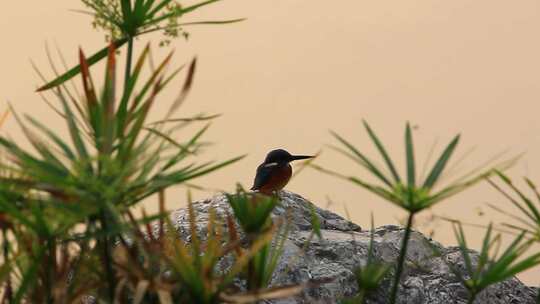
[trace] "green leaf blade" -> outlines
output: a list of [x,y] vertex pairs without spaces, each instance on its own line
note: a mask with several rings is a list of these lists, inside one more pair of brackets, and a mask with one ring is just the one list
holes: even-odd
[[[62,84],[76,76],[81,72],[81,66],[77,65],[63,74],[51,81],[37,89],[38,92],[48,90],[58,86]],[[87,59],[88,65],[91,66],[107,56],[109,47],[107,46],[88,58]],[[118,48],[125,44],[128,40],[124,37],[113,42],[115,48]]]
[[423,187],[427,189],[431,189],[435,184],[439,178],[453,153],[459,142],[460,136],[461,135],[457,135],[449,144],[443,152],[440,157],[435,164],[430,173],[424,182]]
[[407,122],[405,139],[406,149],[406,153],[407,173],[407,177],[408,187],[412,189],[416,186],[416,182],[415,178],[416,174],[415,166],[414,149],[411,128],[409,122],[408,124]]
[[374,143],[389,169],[396,183],[400,183],[401,179],[395,167],[384,146],[375,133],[371,128],[368,123],[364,120],[363,119],[363,124],[371,139]]

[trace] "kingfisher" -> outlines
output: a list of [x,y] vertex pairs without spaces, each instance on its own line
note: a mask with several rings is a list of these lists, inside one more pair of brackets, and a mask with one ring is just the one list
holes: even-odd
[[299,155],[292,155],[284,149],[277,149],[269,152],[266,157],[263,163],[259,165],[257,169],[253,187],[251,189],[270,196],[274,192],[283,189],[290,179],[292,175],[292,168],[290,164],[291,161],[312,158],[315,156]]

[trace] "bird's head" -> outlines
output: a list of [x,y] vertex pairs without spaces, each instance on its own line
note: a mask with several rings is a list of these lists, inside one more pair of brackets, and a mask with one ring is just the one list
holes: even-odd
[[315,156],[297,155],[292,155],[288,152],[285,150],[281,149],[277,149],[269,152],[266,157],[264,163],[268,164],[273,163],[279,164],[288,163],[295,160],[298,160],[312,158]]

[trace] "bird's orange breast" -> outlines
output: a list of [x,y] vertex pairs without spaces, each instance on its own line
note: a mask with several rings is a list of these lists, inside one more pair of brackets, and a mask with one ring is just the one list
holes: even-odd
[[259,192],[267,194],[271,194],[272,192],[277,191],[283,189],[290,179],[292,175],[292,167],[288,164],[280,168],[276,168],[271,174],[268,180],[265,184],[260,187]]

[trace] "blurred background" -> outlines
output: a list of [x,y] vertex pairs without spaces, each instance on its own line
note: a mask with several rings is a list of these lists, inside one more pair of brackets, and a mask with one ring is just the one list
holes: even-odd
[[[316,164],[344,173],[366,178],[367,173],[361,168],[325,146],[336,142],[328,132],[333,130],[376,157],[369,139],[362,127],[361,120],[366,119],[379,135],[394,158],[404,161],[404,125],[409,120],[414,127],[418,164],[422,164],[434,142],[440,150],[457,133],[463,134],[457,156],[468,155],[467,159],[452,170],[457,177],[504,151],[509,157],[524,153],[518,164],[508,172],[516,181],[525,175],[540,184],[540,105],[540,2],[534,0],[510,1],[499,0],[407,1],[391,1],[225,0],[189,15],[186,21],[247,18],[244,22],[229,25],[195,26],[186,29],[190,33],[189,40],[179,38],[163,49],[158,46],[162,35],[146,36],[152,43],[156,61],[164,57],[171,49],[175,49],[174,63],[178,66],[197,56],[199,60],[194,87],[181,112],[186,117],[200,112],[224,114],[213,123],[205,139],[213,143],[200,160],[222,160],[242,154],[249,154],[244,160],[195,182],[209,191],[195,190],[195,198],[207,197],[220,190],[233,191],[237,181],[250,188],[257,166],[270,149],[283,148],[297,154],[322,153]],[[58,46],[70,66],[77,62],[77,49],[80,45],[89,55],[105,45],[104,34],[91,29],[91,17],[72,11],[84,8],[78,0],[56,0],[52,1],[11,1],[4,3],[0,16],[0,35],[2,42],[0,61],[0,97],[4,109],[9,101],[18,112],[32,115],[54,128],[64,128],[62,121],[34,91],[41,82],[29,63],[31,59],[50,79],[53,75],[45,50],[47,43],[54,54]],[[368,228],[370,213],[374,212],[376,225],[398,224],[406,213],[357,187],[307,168],[286,186],[291,190]],[[517,215],[511,204],[485,182],[421,214],[416,227],[446,245],[456,244],[450,224],[432,218],[433,214],[460,219],[464,222],[484,225],[512,221],[486,207],[487,201]],[[168,208],[174,209],[186,205],[185,187],[167,191]],[[183,78],[178,78],[177,92],[172,85],[159,101],[163,103],[163,112],[153,114],[157,120],[180,91]],[[467,234],[474,249],[479,247],[485,229],[468,227]],[[529,285],[540,285],[540,269],[523,273],[520,278]],[[1,130],[15,138],[23,138],[13,118]],[[146,210],[155,210],[155,200],[144,203]],[[96,76],[102,74],[102,66],[92,68]],[[146,40],[139,40],[137,44],[139,52]]]

